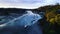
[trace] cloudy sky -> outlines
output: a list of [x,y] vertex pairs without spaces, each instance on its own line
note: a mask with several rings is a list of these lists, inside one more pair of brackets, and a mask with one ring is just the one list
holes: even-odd
[[0,0],[0,9],[1,7],[6,8],[23,8],[30,9],[34,9],[42,6],[51,5],[55,5],[56,3],[60,3],[60,0]]

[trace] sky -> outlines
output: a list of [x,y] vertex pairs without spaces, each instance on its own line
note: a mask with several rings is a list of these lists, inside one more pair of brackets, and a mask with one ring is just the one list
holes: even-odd
[[4,8],[18,8],[31,9],[35,9],[42,6],[50,5],[54,5],[58,3],[60,3],[60,0],[0,0],[0,9],[1,7]]

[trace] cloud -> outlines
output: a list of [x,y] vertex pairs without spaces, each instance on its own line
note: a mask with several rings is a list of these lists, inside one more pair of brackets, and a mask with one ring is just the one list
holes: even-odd
[[51,5],[55,5],[56,3],[60,3],[60,0],[0,0],[0,7],[9,8],[7,7],[11,8],[15,8],[13,7],[17,8],[21,8],[30,9],[34,9],[42,6]]

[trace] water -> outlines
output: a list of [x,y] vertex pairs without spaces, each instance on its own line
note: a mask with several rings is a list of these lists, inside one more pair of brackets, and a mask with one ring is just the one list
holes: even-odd
[[[6,27],[9,26],[7,27],[12,26],[10,27],[15,26],[21,26],[25,28],[28,26],[31,26],[32,27],[32,31],[34,32],[34,30],[39,34],[41,33],[38,33],[39,29],[39,28],[36,23],[37,23],[38,19],[39,20],[43,18],[38,14],[36,14],[31,11],[25,11],[28,13],[24,14],[23,15],[13,19],[14,20],[11,20],[8,22],[1,25],[0,24],[0,28]],[[36,24],[37,25],[33,26],[32,25]],[[14,29],[16,28],[11,28]],[[36,26],[36,30],[35,28]],[[41,32],[41,31],[40,30],[40,32]]]

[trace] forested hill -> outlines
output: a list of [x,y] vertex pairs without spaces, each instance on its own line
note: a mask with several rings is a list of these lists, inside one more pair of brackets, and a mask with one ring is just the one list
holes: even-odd
[[[43,30],[44,31],[44,34],[60,34],[60,5],[57,4],[57,5],[53,5],[53,6],[52,5],[49,5],[49,6],[40,7],[37,10],[39,10],[39,11],[44,11],[45,12],[45,17],[47,18],[45,20],[43,18],[42,23],[43,23],[43,28],[45,29]],[[46,23],[45,20],[47,21]],[[50,23],[48,24],[48,23]],[[43,20],[44,20],[44,21]]]
[[[45,12],[45,17],[48,19],[46,20],[52,23],[56,22],[60,23],[60,17],[59,19],[60,15],[60,5],[58,4],[56,5],[52,5],[41,7],[37,9],[37,10],[41,11],[40,10]],[[59,17],[58,18],[58,16],[59,16]]]

